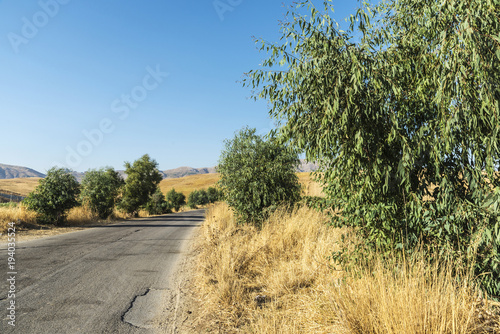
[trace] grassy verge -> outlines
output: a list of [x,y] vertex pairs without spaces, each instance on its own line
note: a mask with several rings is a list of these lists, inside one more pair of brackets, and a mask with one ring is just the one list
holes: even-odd
[[481,298],[473,286],[471,277],[465,274],[457,281],[451,264],[432,265],[424,259],[400,263],[395,271],[395,265],[379,262],[371,265],[373,272],[361,267],[355,269],[355,275],[349,275],[339,270],[328,259],[340,237],[340,231],[329,227],[325,224],[326,218],[315,211],[305,208],[300,208],[292,212],[280,211],[273,215],[260,231],[248,226],[237,226],[226,204],[218,204],[209,209],[197,245],[199,254],[197,258],[198,273],[195,284],[200,304],[200,321],[207,327],[207,331],[229,333],[234,332],[257,333],[482,333],[500,331],[498,312],[493,303]]

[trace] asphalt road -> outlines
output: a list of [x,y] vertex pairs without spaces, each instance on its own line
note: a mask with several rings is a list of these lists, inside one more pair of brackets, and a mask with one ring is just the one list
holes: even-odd
[[[7,297],[10,289],[7,248],[5,244],[0,245],[0,278],[0,333],[51,333],[158,333],[157,323],[169,319],[158,319],[160,309],[164,306],[162,293],[173,288],[169,283],[176,264],[187,250],[187,243],[195,229],[204,219],[204,210],[198,210],[126,222],[24,242],[17,242],[15,258],[15,299]],[[9,308],[11,300],[15,300],[15,327],[9,325]]]

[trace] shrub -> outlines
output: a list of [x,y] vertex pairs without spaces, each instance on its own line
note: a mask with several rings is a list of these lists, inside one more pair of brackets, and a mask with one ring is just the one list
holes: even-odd
[[139,208],[143,206],[148,202],[151,195],[155,193],[158,185],[162,179],[162,176],[157,168],[157,162],[146,154],[132,164],[126,162],[125,164],[127,176],[121,200],[119,206],[122,210],[128,213],[137,215]]
[[28,209],[37,212],[39,216],[37,220],[42,223],[52,223],[57,225],[63,223],[66,218],[67,211],[76,206],[78,203],[77,199],[80,192],[80,186],[76,178],[72,175],[70,171],[66,169],[53,167],[47,172],[47,176],[39,181],[39,184],[35,190],[28,195],[24,202]]
[[160,188],[157,188],[155,192],[151,197],[150,199],[146,205],[146,211],[151,215],[157,215],[162,214],[169,213],[171,212],[171,208],[169,204],[165,199],[165,195],[161,192]]
[[297,153],[273,140],[266,140],[255,134],[255,129],[244,128],[235,135],[234,139],[225,142],[225,148],[221,155],[217,169],[220,174],[219,185],[224,195],[224,200],[235,210],[239,223],[246,222],[258,225],[279,205],[286,203],[293,203],[300,198],[300,185],[294,170],[298,163]]
[[202,189],[200,190],[195,190],[190,193],[188,197],[188,201],[187,203],[190,208],[195,208],[199,205],[204,205],[210,203],[208,193],[206,190]]
[[222,192],[216,188],[214,187],[209,187],[207,190],[208,199],[209,203],[214,203],[222,199],[223,197]]
[[82,181],[81,186],[82,187],[81,196],[82,203],[86,204],[93,212],[97,213],[101,219],[105,219],[113,213],[114,208],[117,197],[121,187],[125,184],[119,173],[112,168],[109,167],[104,169],[87,171]]
[[167,193],[166,198],[169,206],[178,212],[183,205],[186,204],[185,199],[185,195],[179,192],[176,192],[175,189],[172,189]]

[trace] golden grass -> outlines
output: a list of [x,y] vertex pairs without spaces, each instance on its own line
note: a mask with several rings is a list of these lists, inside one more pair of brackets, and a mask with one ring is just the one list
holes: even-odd
[[199,237],[196,241],[198,252],[197,260],[198,272],[195,284],[201,305],[200,322],[209,330],[224,333],[240,332],[249,333],[484,333],[498,325],[499,314],[495,314],[490,302],[480,299],[466,274],[459,285],[449,265],[431,265],[426,261],[409,261],[400,265],[396,272],[395,266],[380,262],[373,265],[374,270],[371,274],[364,268],[358,268],[356,277],[337,270],[327,258],[332,252],[341,232],[325,225],[326,217],[315,211],[305,208],[299,208],[291,213],[283,210],[275,213],[260,231],[250,226],[236,226],[232,213],[225,204],[217,204],[209,209]]
[[0,179],[0,189],[9,191],[17,193],[26,196],[38,186],[40,178],[17,178],[13,179]]
[[213,174],[202,174],[186,176],[181,178],[171,178],[162,180],[159,185],[162,192],[166,194],[169,191],[174,188],[177,192],[181,192],[187,197],[193,190],[197,190],[206,189],[215,185],[219,179],[219,174],[211,173]]
[[0,206],[0,233],[6,233],[8,228],[8,224],[12,222],[18,222],[18,220],[31,224],[36,224],[36,215],[34,212],[27,210],[23,205],[18,205],[16,206]]
[[303,194],[307,196],[317,196],[324,197],[324,194],[323,194],[321,185],[315,181],[311,178],[312,176],[310,172],[300,172],[302,173],[297,173],[298,179],[299,177],[299,182],[303,187]]
[[[206,174],[192,175],[180,178],[165,179],[161,181],[159,186],[164,194],[173,188],[177,191],[187,195],[194,190],[206,189],[215,185],[219,179],[219,174],[213,173],[211,174]],[[16,178],[14,179],[0,179],[0,189],[14,192],[26,196],[38,186],[40,178]],[[306,172],[301,173],[297,173],[300,183],[304,186],[305,194],[312,196],[322,196],[321,187],[315,182],[310,179],[310,173]]]

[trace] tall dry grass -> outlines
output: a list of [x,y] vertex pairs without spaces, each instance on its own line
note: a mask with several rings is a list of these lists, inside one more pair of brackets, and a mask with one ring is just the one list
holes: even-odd
[[14,222],[22,221],[27,223],[34,224],[36,223],[36,215],[34,212],[27,210],[25,206],[21,205],[11,205],[7,206],[0,206],[0,233],[2,234],[7,232],[9,223]]
[[452,265],[433,265],[425,260],[415,260],[400,264],[396,271],[394,265],[381,262],[373,264],[371,273],[365,268],[356,268],[356,275],[349,275],[340,271],[328,259],[341,235],[340,231],[325,225],[326,217],[315,211],[303,207],[292,211],[281,210],[274,214],[261,230],[248,226],[238,226],[226,204],[217,204],[209,209],[198,241],[198,273],[195,284],[201,305],[200,321],[210,330],[225,333],[237,332],[254,333],[480,333],[493,332],[498,323],[498,317],[492,303],[480,298],[474,287],[470,276],[464,275],[459,283],[453,274]]

